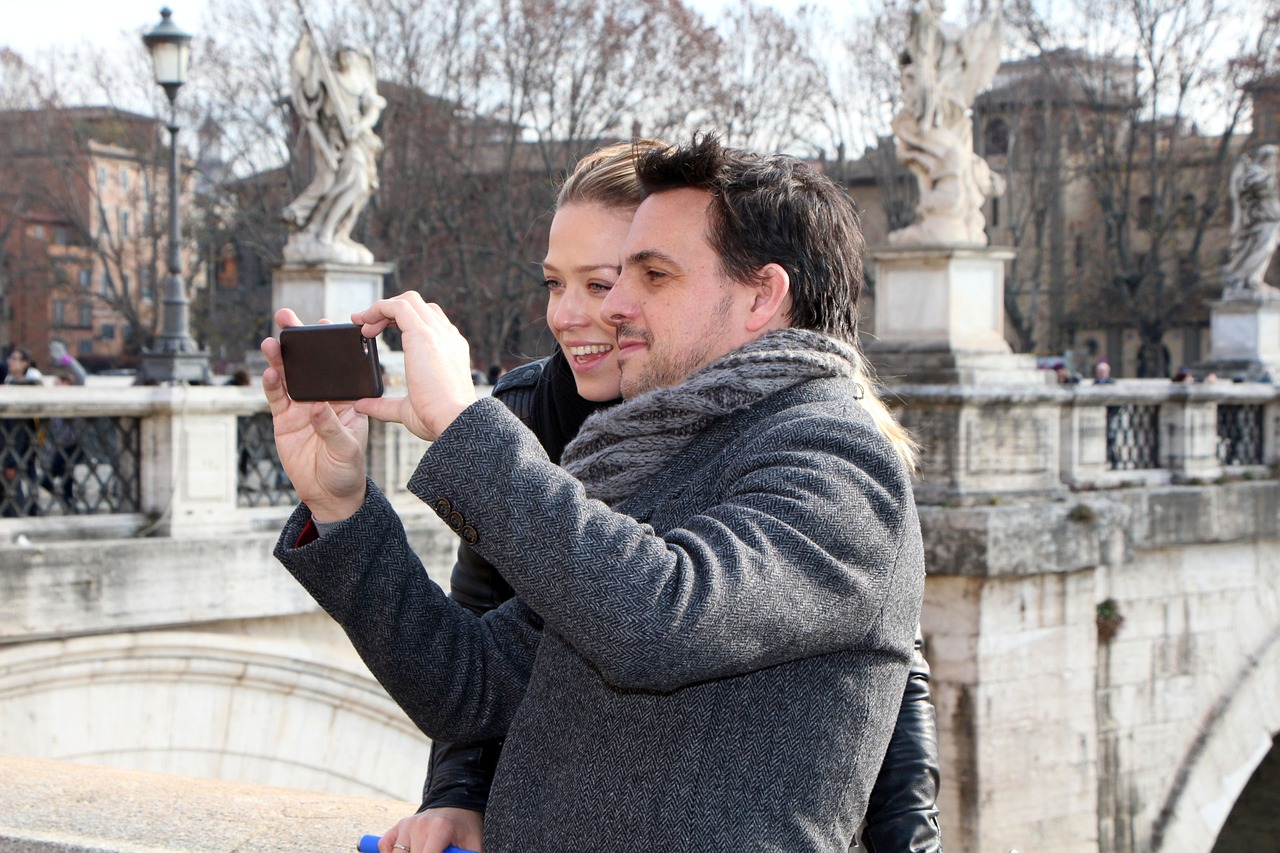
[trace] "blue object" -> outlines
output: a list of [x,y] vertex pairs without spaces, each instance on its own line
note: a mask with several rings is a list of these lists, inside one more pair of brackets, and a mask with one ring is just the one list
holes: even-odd
[[[373,835],[364,835],[360,839],[357,845],[357,850],[361,853],[378,853],[378,846],[381,836]],[[475,853],[475,851],[466,850],[454,845],[448,845],[441,853]]]

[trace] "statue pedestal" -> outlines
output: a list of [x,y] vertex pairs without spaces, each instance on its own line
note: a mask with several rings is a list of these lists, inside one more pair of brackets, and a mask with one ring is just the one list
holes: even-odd
[[1003,335],[1004,264],[1016,255],[1011,248],[921,246],[883,249],[872,252],[876,281],[875,312],[875,339],[864,348],[884,380],[913,384],[1045,384],[1045,375],[1036,369],[1034,356],[1014,354]]
[[1264,291],[1229,295],[1219,301],[1209,303],[1211,315],[1210,332],[1210,354],[1194,370],[1199,375],[1213,373],[1223,379],[1240,377],[1246,381],[1259,381],[1269,374],[1272,379],[1280,379],[1280,291],[1270,287]]
[[294,310],[305,324],[313,324],[324,318],[337,322],[350,322],[351,314],[368,307],[383,296],[384,277],[394,269],[394,265],[388,263],[356,264],[323,263],[311,264],[286,263],[276,268],[273,273],[272,294],[273,311],[286,307]]
[[907,401],[895,414],[923,447],[923,466],[913,486],[921,503],[983,502],[997,495],[1059,496],[1063,491],[1059,476],[1061,391],[1052,372],[1036,370],[1034,356],[1014,354],[1003,336],[1003,265],[1016,254],[1011,249],[971,247],[903,247],[876,251],[872,255],[876,271],[875,338],[865,349],[881,380],[892,389],[889,397]]

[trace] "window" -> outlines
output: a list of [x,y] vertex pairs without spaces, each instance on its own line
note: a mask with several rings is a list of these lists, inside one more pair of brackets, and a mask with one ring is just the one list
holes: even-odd
[[78,272],[78,283],[83,288],[90,288],[92,281],[92,274],[90,268],[81,268]]
[[129,189],[129,173],[127,167],[121,166],[119,170],[119,180],[121,188],[126,191]]
[[44,226],[40,225],[34,225],[31,230],[31,236],[37,240],[44,240],[46,234]]
[[112,290],[112,281],[109,271],[104,269],[101,279],[101,295],[105,297],[110,297]]
[[92,304],[88,301],[79,303],[79,324],[81,327],[92,328]]
[[108,173],[105,166],[99,166],[97,171],[98,179],[98,185],[100,190],[106,187],[108,178]]
[[66,303],[60,299],[53,302],[53,327],[58,328],[65,326],[66,322],[65,314],[66,312]]
[[91,340],[86,339],[80,341],[78,345],[78,351],[80,356],[88,356],[93,354],[93,344]]
[[116,331],[115,329],[115,325],[111,323],[103,323],[99,331],[99,339],[106,341],[110,341],[114,340]]
[[991,200],[991,211],[990,224],[993,228],[999,226],[999,198],[994,196]]
[[139,271],[139,294],[142,299],[150,301],[155,297],[153,277],[150,268],[143,267]]
[[67,228],[59,227],[54,230],[54,241],[56,245],[62,246],[66,246],[70,244],[70,236]]
[[121,292],[126,298],[130,293],[130,277],[126,274],[121,274]]
[[1009,145],[1009,127],[1003,118],[995,118],[987,123],[985,131],[985,152],[988,156],[993,155],[1004,155],[1008,153]]
[[120,236],[128,238],[130,229],[130,218],[128,210],[122,209],[118,211]]

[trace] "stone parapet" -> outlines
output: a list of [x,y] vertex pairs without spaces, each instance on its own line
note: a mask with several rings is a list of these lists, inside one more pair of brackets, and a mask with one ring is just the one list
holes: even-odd
[[1135,551],[1280,538],[1280,481],[1237,481],[1213,485],[1182,485],[1079,493],[1060,501],[1002,503],[964,507],[921,506],[919,511],[929,574],[995,578],[1071,572],[1127,562]]
[[[258,515],[270,529],[227,536],[158,541],[146,538],[57,541],[34,541],[23,547],[0,547],[0,645],[56,637],[147,630],[173,625],[188,625],[220,620],[273,618],[316,612],[319,607],[271,554],[284,519],[283,511]],[[458,538],[433,514],[424,514],[407,524],[410,540],[430,575],[446,584],[456,551]]]

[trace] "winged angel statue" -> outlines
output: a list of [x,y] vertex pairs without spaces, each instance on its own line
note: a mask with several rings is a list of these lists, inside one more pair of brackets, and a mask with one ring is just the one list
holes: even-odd
[[384,146],[373,130],[387,102],[377,94],[373,58],[368,52],[345,46],[335,52],[330,62],[308,21],[291,58],[292,101],[311,141],[315,160],[314,180],[281,213],[292,231],[283,252],[286,262],[363,264],[373,262],[373,252],[350,237],[354,224],[379,184],[376,161]]
[[978,20],[964,31],[942,21],[944,0],[916,0],[912,7],[908,41],[900,57],[903,105],[890,124],[895,132],[898,159],[917,177],[920,193],[916,223],[888,235],[891,245],[986,245],[985,220],[980,209],[986,198],[1002,194],[1004,183],[973,150],[973,131],[970,107],[977,94],[991,85],[999,63],[1002,21],[998,0],[983,0]]

